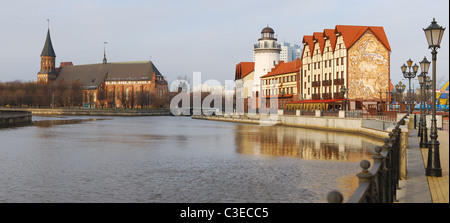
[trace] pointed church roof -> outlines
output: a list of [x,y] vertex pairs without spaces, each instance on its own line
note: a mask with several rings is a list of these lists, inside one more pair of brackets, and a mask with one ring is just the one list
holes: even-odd
[[47,56],[56,57],[56,55],[53,48],[50,36],[50,31],[48,30],[47,36],[44,47],[42,51],[41,56]]

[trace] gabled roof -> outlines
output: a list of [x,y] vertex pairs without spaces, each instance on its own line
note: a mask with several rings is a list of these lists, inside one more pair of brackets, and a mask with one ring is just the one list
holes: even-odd
[[269,73],[261,77],[262,78],[284,74],[290,73],[297,72],[299,71],[302,65],[302,63],[301,59],[296,59],[296,60],[289,62],[285,63],[281,61],[279,61],[281,62],[274,67]]
[[128,81],[151,80],[154,73],[157,76],[162,76],[160,72],[156,68],[152,62],[148,61],[143,62],[134,62],[112,63],[102,64],[104,63],[60,67],[60,71],[56,80],[57,81],[64,81],[70,83],[78,80],[85,89],[96,89],[100,85],[103,80],[108,81]]
[[318,32],[314,32],[313,35],[313,40],[316,40],[319,44],[320,51],[321,55],[323,53],[325,41],[323,37],[323,33]]
[[248,75],[249,74],[253,71],[254,71],[255,63],[253,62],[242,62],[236,65],[235,76],[235,80],[241,79]]
[[48,31],[45,43],[42,51],[41,56],[47,56],[56,57],[56,55],[53,48],[50,36],[50,32],[48,29]]
[[336,33],[340,33],[343,37],[346,48],[348,49],[368,30],[370,30],[386,48],[390,51],[391,51],[391,49],[388,40],[384,31],[383,27],[373,26],[360,26],[340,25],[336,25],[335,31]]
[[[302,43],[306,43],[309,46],[311,55],[312,56],[313,51],[314,47],[313,36],[304,36],[302,42]],[[304,49],[305,51],[305,46]]]
[[332,50],[333,52],[335,49],[337,39],[335,34],[335,30],[333,29],[325,29],[324,28],[323,37],[327,37],[329,39]]

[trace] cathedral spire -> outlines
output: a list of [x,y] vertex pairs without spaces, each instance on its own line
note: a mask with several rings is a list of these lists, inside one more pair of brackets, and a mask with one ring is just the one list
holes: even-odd
[[107,63],[106,54],[106,46],[105,46],[107,43],[108,42],[104,42],[104,53],[103,63],[106,64]]
[[50,36],[50,30],[48,29],[47,35],[43,50],[42,51],[41,56],[45,56],[56,57],[56,55],[53,48],[52,43]]

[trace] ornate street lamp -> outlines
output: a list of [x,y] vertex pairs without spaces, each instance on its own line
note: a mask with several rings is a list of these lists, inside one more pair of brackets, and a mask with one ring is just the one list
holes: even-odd
[[429,67],[431,62],[426,59],[426,57],[424,57],[424,58],[420,63],[421,70],[422,72],[418,77],[419,82],[420,86],[421,98],[421,104],[420,109],[421,107],[420,113],[419,131],[420,139],[420,147],[422,148],[426,148],[428,140],[426,122],[426,114],[424,110],[425,102],[425,93],[427,77],[426,75],[428,72]]
[[[404,78],[408,78],[409,80],[409,88],[408,95],[409,105],[409,109],[408,114],[411,114],[412,112],[412,106],[411,87],[411,79],[416,77],[416,74],[418,70],[419,66],[418,67],[415,63],[413,67],[412,64],[413,62],[410,58],[407,62],[407,67],[404,63],[401,67],[401,68]],[[413,70],[411,73],[411,65]],[[407,69],[408,67],[408,71],[406,71]]]
[[437,48],[440,48],[440,44],[442,39],[445,28],[437,24],[434,17],[432,23],[424,30],[428,43],[430,49],[432,49],[432,60],[433,64],[432,83],[432,110],[431,129],[430,140],[428,144],[428,159],[426,171],[426,175],[429,176],[442,177],[442,172],[440,161],[439,148],[440,144],[437,140],[438,137],[436,121],[436,68],[437,52]]
[[344,86],[342,86],[340,90],[343,96],[343,106],[342,108],[345,112],[346,110],[346,105],[345,94],[349,91],[347,90],[349,89]]
[[420,86],[421,97],[420,112],[419,132],[420,140],[420,147],[422,148],[426,148],[426,142],[429,140],[425,140],[426,134],[427,136],[426,123],[426,119],[424,118],[425,114],[424,109],[423,107],[425,103],[424,90],[424,86],[426,82],[426,75],[428,71],[430,63],[424,56],[424,58],[420,63],[421,71],[422,71],[420,75],[419,74],[418,79]]
[[395,89],[397,94],[400,94],[401,98],[400,96],[399,103],[398,103],[399,105],[399,113],[401,113],[401,104],[403,100],[402,101],[403,97],[403,93],[406,87],[401,81],[396,85],[395,84]]

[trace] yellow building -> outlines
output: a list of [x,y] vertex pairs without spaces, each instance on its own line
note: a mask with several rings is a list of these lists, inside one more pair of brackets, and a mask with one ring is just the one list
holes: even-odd
[[[298,100],[299,90],[298,85],[299,87],[299,77],[300,69],[302,65],[302,61],[299,59],[293,60],[295,61],[285,63],[284,61],[280,61],[269,73],[261,77],[261,84],[262,88],[261,90],[262,96],[266,103],[266,107],[275,107],[270,103],[278,103],[278,108],[282,108],[289,102]],[[269,100],[271,99],[278,99],[276,100]]]

